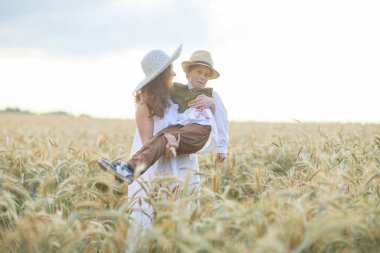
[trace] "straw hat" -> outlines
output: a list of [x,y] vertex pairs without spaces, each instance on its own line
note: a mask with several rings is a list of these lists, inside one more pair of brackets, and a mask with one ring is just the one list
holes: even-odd
[[174,61],[178,58],[181,52],[182,48],[182,43],[174,52],[170,58],[166,53],[161,50],[153,50],[147,53],[143,58],[141,62],[141,66],[145,75],[145,77],[137,86],[133,91],[133,95],[139,91],[146,85],[160,74]]
[[212,72],[212,74],[210,78],[208,79],[215,79],[219,77],[220,75],[213,67],[213,61],[209,52],[204,50],[196,50],[198,51],[194,51],[190,58],[190,59],[191,60],[182,62],[182,67],[185,72],[186,73],[189,67],[195,65],[202,65],[208,67]]

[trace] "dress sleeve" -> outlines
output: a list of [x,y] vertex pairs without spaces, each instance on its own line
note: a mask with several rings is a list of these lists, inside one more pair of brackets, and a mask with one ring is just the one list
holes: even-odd
[[228,114],[226,109],[219,95],[214,91],[213,92],[213,97],[215,101],[215,112],[214,116],[218,133],[217,149],[217,153],[220,153],[227,154],[228,149],[227,148],[228,143],[229,139],[228,124]]

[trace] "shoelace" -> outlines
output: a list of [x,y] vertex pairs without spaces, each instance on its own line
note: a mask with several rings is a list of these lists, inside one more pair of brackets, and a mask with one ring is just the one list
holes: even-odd
[[119,162],[114,164],[116,172],[125,177],[129,177],[128,178],[132,176],[132,173],[128,167],[128,165],[127,165]]

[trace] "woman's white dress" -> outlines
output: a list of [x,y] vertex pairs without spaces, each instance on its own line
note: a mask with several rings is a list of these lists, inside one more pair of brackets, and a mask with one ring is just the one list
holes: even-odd
[[[196,154],[191,154],[189,155],[179,155],[176,157],[166,158],[161,158],[154,164],[141,176],[128,187],[128,194],[129,200],[133,202],[133,210],[131,214],[135,227],[144,231],[150,227],[153,217],[153,209],[145,200],[147,194],[143,189],[142,184],[149,189],[149,181],[157,175],[161,175],[166,174],[171,175],[180,179],[186,179],[189,184],[189,187],[193,188],[200,183],[200,176],[195,172],[199,171],[198,158]],[[162,129],[170,125],[178,123],[178,104],[172,104],[166,110],[163,118],[154,117],[154,122],[153,135]],[[137,129],[136,130],[131,150],[131,155],[135,154],[142,146],[141,138]],[[192,168],[190,169],[182,169],[184,168]]]

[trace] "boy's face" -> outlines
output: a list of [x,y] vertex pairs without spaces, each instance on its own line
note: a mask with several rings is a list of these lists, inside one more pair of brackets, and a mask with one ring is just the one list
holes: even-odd
[[189,82],[190,83],[196,88],[203,88],[205,87],[207,82],[212,74],[212,72],[208,67],[201,65],[194,65],[196,66],[191,66],[189,70],[186,75],[187,78]]

